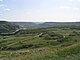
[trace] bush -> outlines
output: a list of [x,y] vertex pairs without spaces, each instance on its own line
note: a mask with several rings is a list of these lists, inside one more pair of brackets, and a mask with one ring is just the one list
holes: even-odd
[[57,41],[61,43],[67,42],[72,40],[71,39],[70,37],[66,37],[64,38],[58,39]]
[[52,32],[47,33],[45,36],[44,34],[44,39],[48,40],[52,40],[59,39],[63,38],[63,35]]

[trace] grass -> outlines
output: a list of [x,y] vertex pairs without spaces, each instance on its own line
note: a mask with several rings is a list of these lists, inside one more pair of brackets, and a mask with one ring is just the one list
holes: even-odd
[[[72,36],[66,35],[66,33],[69,34],[73,33],[74,29],[73,30],[69,29],[59,28],[60,29],[56,28],[45,28],[47,29],[42,29],[46,31],[46,33],[45,33],[42,31],[34,30],[36,32],[35,36],[33,33],[29,34],[24,34],[12,36],[0,36],[0,60],[80,60],[80,36],[78,35]],[[55,33],[57,37],[59,37],[59,38],[53,39],[51,38],[54,37],[54,33]],[[44,39],[48,37],[44,36],[47,34],[48,35],[50,39]],[[39,33],[43,33],[43,35],[39,37],[40,36],[36,36],[40,34]],[[61,37],[60,39],[60,35],[63,36],[62,39]],[[80,31],[76,29],[75,29],[75,31]],[[53,33],[52,32],[52,31],[56,31]]]

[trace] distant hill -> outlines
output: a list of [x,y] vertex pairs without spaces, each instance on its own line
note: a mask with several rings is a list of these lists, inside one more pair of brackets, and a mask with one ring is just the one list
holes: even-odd
[[34,26],[35,26],[39,25],[32,22],[11,22],[22,27],[31,26],[29,27]]
[[7,33],[12,32],[18,29],[19,27],[20,26],[13,24],[15,23],[6,22],[8,21],[0,21],[0,33]]
[[46,22],[44,23],[39,25],[39,26],[44,27],[57,26],[80,26],[80,22]]
[[[40,27],[38,28],[43,27],[48,27],[61,26],[80,26],[80,22],[47,22],[41,23],[37,22],[33,23],[35,22],[13,22],[14,24],[24,27]],[[39,23],[39,24],[38,25],[38,23]]]

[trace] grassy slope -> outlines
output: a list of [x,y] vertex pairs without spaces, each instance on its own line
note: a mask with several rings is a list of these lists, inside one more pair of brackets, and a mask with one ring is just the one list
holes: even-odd
[[[45,40],[44,38],[45,34],[43,37],[34,37],[37,35],[17,35],[15,36],[0,36],[0,50],[1,48],[0,53],[0,60],[80,60],[80,38],[79,38],[80,36],[70,36],[69,39],[68,38],[66,42],[64,38],[64,41],[61,43],[55,40]],[[49,32],[54,31],[59,34],[61,34],[67,36],[66,34],[69,34],[73,32],[71,31],[78,31],[80,30],[72,29],[74,30],[68,29],[64,29],[60,28],[62,29],[58,28],[60,29],[57,28],[53,29],[55,28],[51,28],[47,29],[44,30],[49,31],[51,31]]]
[[9,22],[4,21],[0,21],[0,33],[6,33],[15,31],[18,27],[19,29],[19,27]]

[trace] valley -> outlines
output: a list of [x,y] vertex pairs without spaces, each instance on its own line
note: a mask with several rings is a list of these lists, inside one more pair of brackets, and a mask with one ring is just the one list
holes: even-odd
[[[66,25],[60,26],[61,25],[57,26],[54,26],[54,25],[50,27],[49,26],[47,27],[43,27],[37,28],[33,27],[32,29],[32,27],[26,28],[28,27],[23,28],[25,27],[21,27],[21,29],[18,33],[10,35],[5,35],[5,34],[2,36],[0,36],[0,60],[80,60],[80,27],[75,25],[73,26],[74,25],[69,26],[71,25],[65,26]],[[14,30],[17,31],[19,30]]]

